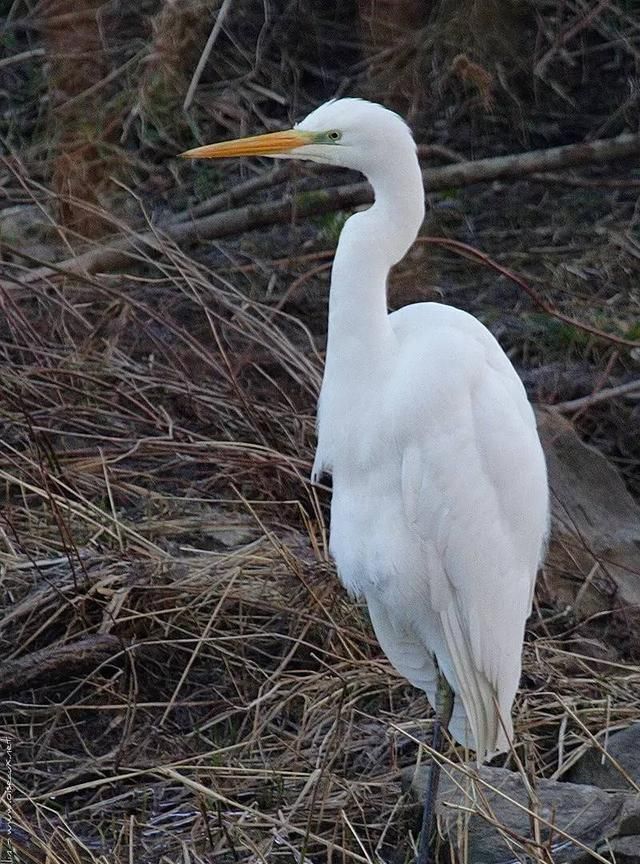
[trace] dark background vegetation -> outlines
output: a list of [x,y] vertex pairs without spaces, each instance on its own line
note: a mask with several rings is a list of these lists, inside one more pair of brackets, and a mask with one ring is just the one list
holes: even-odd
[[[305,165],[275,169],[266,162],[185,164],[174,155],[199,143],[287,125],[335,95],[357,95],[383,102],[409,118],[426,167],[601,139],[639,130],[640,8],[635,0],[361,0],[357,2],[1,0],[0,57],[0,354],[3,362],[0,401],[0,655],[1,727],[12,743],[13,841],[0,840],[20,861],[111,862],[361,861],[410,857],[411,808],[400,795],[399,768],[412,764],[431,727],[425,699],[392,671],[371,634],[365,611],[342,594],[326,551],[328,490],[310,487],[314,413],[322,366],[330,256],[347,212],[327,212],[205,239],[196,216],[280,200],[358,178]],[[391,277],[390,304],[437,299],[472,311],[490,327],[519,369],[533,401],[569,418],[582,439],[604,454],[636,501],[640,493],[639,393],[612,390],[637,380],[640,357],[640,172],[632,160],[430,192],[423,234],[459,240],[519,274],[546,304],[544,308],[509,278],[447,248],[420,241]],[[518,755],[539,776],[555,776],[600,732],[638,719],[640,645],[632,607],[621,605],[613,584],[556,539],[542,576],[525,647],[523,687],[514,710]],[[108,243],[127,253],[87,266],[86,252],[101,254]],[[178,222],[189,226],[178,245],[167,230]]]

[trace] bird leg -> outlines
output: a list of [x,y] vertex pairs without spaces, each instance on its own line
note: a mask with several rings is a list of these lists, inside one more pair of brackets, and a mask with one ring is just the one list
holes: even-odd
[[[435,864],[434,850],[431,845],[431,839],[435,833],[436,823],[436,807],[439,781],[440,777],[440,763],[436,758],[432,758],[424,803],[423,815],[416,864]],[[443,674],[439,672],[436,695],[435,718],[433,726],[432,741],[431,748],[437,755],[442,752],[443,734],[448,728],[453,709],[454,695],[452,689]]]

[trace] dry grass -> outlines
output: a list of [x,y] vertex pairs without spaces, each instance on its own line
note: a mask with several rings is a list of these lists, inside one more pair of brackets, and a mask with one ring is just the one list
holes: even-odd
[[[15,153],[0,187],[3,202],[37,214],[40,224],[14,236],[2,219],[0,350],[4,367],[0,400],[0,586],[4,611],[0,624],[0,730],[12,743],[14,843],[24,861],[74,862],[338,862],[403,861],[411,856],[414,809],[400,794],[400,769],[424,757],[431,726],[425,699],[393,672],[374,641],[365,610],[344,596],[327,555],[326,490],[309,486],[315,403],[321,375],[326,296],[326,260],[316,253],[331,246],[341,220],[325,220],[185,253],[158,236],[156,251],[142,245],[128,271],[90,277],[33,279],[39,257],[60,259],[81,248],[84,240],[53,218],[59,200],[49,192],[36,87],[19,105],[19,123],[2,130]],[[267,26],[254,7],[242,33],[252,47],[237,51],[237,11],[219,44],[189,116],[168,127],[177,95],[139,75],[139,39],[110,46],[122,89],[114,95],[139,199],[123,189],[117,216],[98,210],[116,236],[147,227],[143,204],[158,207],[149,223],[162,221],[162,209],[220,189],[225,178],[157,162],[206,130],[237,132],[301,110],[327,88],[341,89],[349,75],[362,86],[366,73],[342,16],[317,18],[293,53],[296,4],[285,3],[282,16]],[[632,187],[618,188],[616,171],[598,170],[586,180],[572,175],[573,187],[532,182],[432,197],[426,232],[467,241],[523,275],[568,315],[623,336],[639,338],[637,207]],[[559,776],[602,730],[624,727],[640,716],[639,646],[610,615],[584,622],[554,605],[545,589],[554,572],[544,573],[525,645],[522,687],[515,709],[517,757],[540,776]],[[392,282],[392,300],[442,299],[476,312],[491,325],[521,370],[531,393],[541,402],[571,399],[637,376],[637,355],[546,319],[514,287],[445,250],[419,244]],[[456,83],[435,63],[428,83],[451,108],[451,130],[435,142],[477,154],[511,148],[518,137],[559,143],[570,121],[553,113],[566,96],[553,87],[566,66],[576,69],[577,35],[601,38],[602,54],[627,68],[638,38],[621,5],[605,9],[585,24],[585,3],[531,3],[529,11],[541,29],[536,100],[510,139],[505,101],[524,111],[520,68],[510,77],[470,50],[467,59],[492,76],[491,114],[480,116],[472,79]],[[619,465],[631,490],[640,491],[637,402],[623,396],[579,412],[579,430]],[[158,67],[171,38],[172,17],[153,7]],[[560,130],[557,140],[537,127],[551,122],[540,105],[553,92],[558,101],[547,110]],[[580,82],[572,124],[583,129],[586,82]],[[633,93],[604,130],[613,135],[633,104]],[[26,91],[27,73],[17,64],[14,71]],[[190,21],[182,36],[194,50]],[[480,122],[484,135],[467,146]],[[594,131],[606,123],[599,106]],[[486,128],[504,132],[496,144]]]
[[[136,274],[28,283],[20,259],[4,264],[2,342],[4,377],[1,472],[6,504],[2,517],[4,700],[0,724],[13,741],[14,801],[21,851],[39,861],[178,861],[303,861],[306,854],[334,861],[364,861],[410,854],[411,807],[400,797],[399,768],[416,762],[419,740],[428,740],[430,720],[425,700],[392,671],[373,639],[365,612],[343,595],[326,555],[325,496],[307,484],[313,445],[313,414],[321,367],[315,337],[298,320],[257,299],[261,276],[244,267],[242,288],[165,242],[161,256],[144,261]],[[531,623],[521,694],[515,712],[519,757],[543,776],[558,774],[601,730],[630,723],[640,712],[640,669],[604,647],[602,639],[544,603],[544,593]]]

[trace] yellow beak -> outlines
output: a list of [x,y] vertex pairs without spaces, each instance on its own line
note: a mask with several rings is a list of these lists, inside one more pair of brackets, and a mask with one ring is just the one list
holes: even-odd
[[313,139],[312,133],[307,133],[291,129],[290,130],[258,135],[194,148],[179,154],[180,158],[197,159],[208,159],[247,156],[269,155],[273,156],[290,151],[296,148],[312,143]]

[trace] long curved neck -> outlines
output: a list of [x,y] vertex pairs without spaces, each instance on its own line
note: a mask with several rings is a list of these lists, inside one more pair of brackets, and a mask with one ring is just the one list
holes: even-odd
[[378,172],[369,172],[368,179],[374,190],[375,203],[367,210],[356,214],[347,221],[341,234],[333,264],[330,293],[327,354],[327,374],[336,362],[342,369],[346,363],[354,375],[358,367],[366,369],[379,357],[387,353],[383,350],[392,337],[387,308],[387,279],[391,267],[402,259],[414,241],[424,217],[424,194],[421,174],[414,143],[409,139],[406,151],[397,155]]

